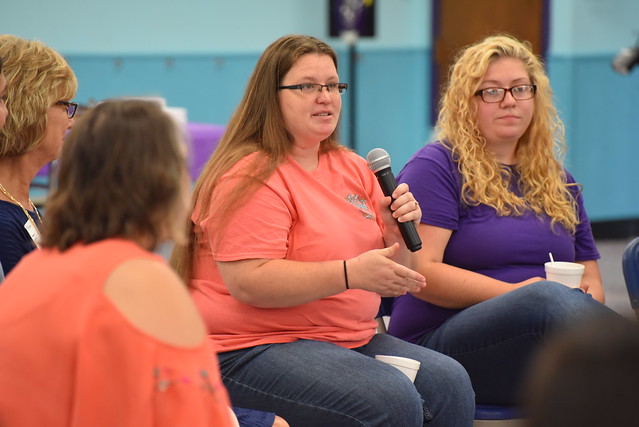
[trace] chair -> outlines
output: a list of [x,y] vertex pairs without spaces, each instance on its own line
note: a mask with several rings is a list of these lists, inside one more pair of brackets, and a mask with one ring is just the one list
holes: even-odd
[[476,406],[473,427],[520,427],[524,425],[524,418],[521,409],[517,407],[493,405],[483,405],[477,404]]
[[225,130],[225,126],[205,123],[198,123],[190,122],[187,126],[188,133],[191,139],[192,151],[190,161],[190,174],[193,181],[197,180],[205,164],[216,148]]
[[380,308],[376,319],[378,323],[377,332],[380,333],[387,333],[387,323],[390,317],[391,312],[394,299],[393,297],[381,297]]
[[[476,407],[474,419],[474,427],[520,427],[524,425],[524,420],[521,409],[517,407],[493,405],[478,405]],[[391,315],[394,298],[390,297],[382,297],[377,318],[378,326],[377,333],[387,333],[386,322]],[[639,281],[637,286],[639,289]]]
[[638,320],[639,318],[639,237],[637,237],[628,244],[624,250],[622,258],[622,268],[627,290],[630,300],[631,306],[635,312]]

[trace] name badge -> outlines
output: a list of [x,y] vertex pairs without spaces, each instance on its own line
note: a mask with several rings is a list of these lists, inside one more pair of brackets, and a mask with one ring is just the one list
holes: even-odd
[[28,233],[35,244],[37,248],[40,248],[40,244],[41,238],[39,230],[35,225],[34,227],[33,221],[29,220],[28,219],[24,225],[24,227]]

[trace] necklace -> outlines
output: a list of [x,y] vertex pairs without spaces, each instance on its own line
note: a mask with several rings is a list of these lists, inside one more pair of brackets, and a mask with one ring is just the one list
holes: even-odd
[[[37,225],[32,217],[20,202],[15,199],[4,187],[1,183],[0,186],[0,191],[14,203],[20,207],[28,219],[34,227],[33,231],[37,233],[38,229]],[[42,224],[42,219],[37,208],[29,197],[29,202],[34,210],[37,216],[40,223]],[[30,233],[33,240],[35,244],[39,249],[39,236],[37,237]]]

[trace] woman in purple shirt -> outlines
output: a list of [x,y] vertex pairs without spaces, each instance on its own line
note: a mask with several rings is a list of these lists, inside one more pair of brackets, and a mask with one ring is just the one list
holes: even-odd
[[[563,127],[552,104],[552,93],[541,62],[526,44],[508,36],[494,36],[486,39],[462,52],[452,70],[448,87],[442,100],[438,126],[440,140],[424,147],[413,156],[399,175],[399,181],[408,183],[424,212],[418,230],[424,245],[419,254],[419,270],[427,279],[427,286],[417,293],[395,298],[389,330],[391,334],[452,356],[464,365],[472,380],[478,404],[519,404],[521,382],[531,356],[552,330],[579,317],[613,312],[604,306],[604,294],[597,261],[599,257],[583,204],[580,187],[562,166],[560,154],[564,152]],[[544,265],[550,251],[556,261],[571,261],[583,264],[585,269],[580,289],[572,289],[554,282],[545,281]]]

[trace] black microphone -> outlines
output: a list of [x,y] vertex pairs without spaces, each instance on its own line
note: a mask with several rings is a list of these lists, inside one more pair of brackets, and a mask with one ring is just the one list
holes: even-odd
[[[391,169],[391,162],[388,154],[384,149],[376,148],[369,152],[366,158],[369,167],[376,176],[380,186],[385,196],[391,196],[393,192],[398,185]],[[401,222],[397,221],[403,239],[408,249],[412,252],[419,250],[422,246],[422,242],[412,221],[408,222]]]

